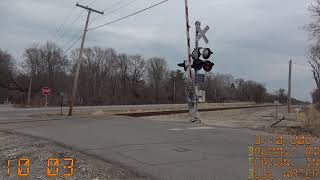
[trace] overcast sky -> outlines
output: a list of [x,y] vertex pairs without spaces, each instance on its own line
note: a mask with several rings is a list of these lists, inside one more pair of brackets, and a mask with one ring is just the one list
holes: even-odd
[[[207,46],[214,50],[214,72],[229,73],[235,77],[258,81],[265,84],[271,93],[280,88],[287,89],[288,69],[288,63],[291,58],[294,62],[293,73],[293,96],[305,100],[310,100],[310,93],[315,87],[310,68],[306,66],[306,50],[311,43],[309,35],[300,28],[311,20],[307,8],[312,0],[190,0],[190,23],[193,29],[195,20],[200,20],[203,25],[209,25],[210,29],[207,35],[210,42]],[[167,59],[171,69],[177,69],[176,64],[186,58],[186,41],[184,11],[184,0],[171,0],[155,8],[117,23],[94,30],[88,32],[86,46],[114,47],[118,52],[139,53],[146,57],[159,56]],[[71,40],[79,35],[85,23],[86,13],[81,8],[75,7],[77,1],[73,0],[0,0],[0,20],[1,24],[0,43],[0,48],[9,51],[20,63],[23,59],[23,50],[34,43],[43,43],[48,40],[54,41],[63,47]],[[79,0],[81,4],[88,5],[98,10],[105,11],[105,15],[92,14],[90,28],[126,15],[161,1],[157,0]],[[193,38],[194,30],[191,35]],[[77,44],[76,48],[81,45]]]

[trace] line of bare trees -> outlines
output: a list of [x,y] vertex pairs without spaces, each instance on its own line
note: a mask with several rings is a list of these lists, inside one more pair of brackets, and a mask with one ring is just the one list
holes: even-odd
[[312,98],[314,103],[320,103],[320,0],[316,0],[314,3],[309,6],[309,10],[312,16],[312,22],[308,24],[305,28],[310,34],[311,36],[315,41],[313,45],[310,48],[307,53],[308,61],[312,69],[313,76],[317,87],[312,93]]
[[[177,70],[170,70],[167,63],[166,59],[159,57],[145,58],[138,54],[134,55],[130,55],[123,53],[117,53],[113,48],[107,48],[93,47],[84,49],[84,57],[81,66],[76,102],[79,105],[105,105],[128,104],[180,103],[185,103],[185,77],[184,72]],[[52,89],[52,93],[49,98],[50,105],[58,105],[61,99],[59,95],[64,91],[66,105],[71,88],[75,63],[79,54],[78,49],[71,52],[69,58],[63,53],[62,49],[52,42],[48,42],[42,45],[38,44],[24,50],[23,58],[23,62],[17,63],[9,53],[0,49],[0,103],[6,100],[23,104],[27,103],[29,85],[31,85],[31,104],[34,106],[41,106],[44,98],[41,94],[41,87],[47,86]],[[280,96],[269,94],[263,84],[257,82],[240,79],[235,79],[232,75],[215,73],[209,73],[205,82],[201,83],[201,88],[206,91],[206,98],[208,102],[249,101],[253,101],[258,103],[267,102],[272,102],[276,99],[282,98]]]

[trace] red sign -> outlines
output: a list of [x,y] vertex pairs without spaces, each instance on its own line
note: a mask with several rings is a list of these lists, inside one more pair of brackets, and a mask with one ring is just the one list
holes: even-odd
[[46,96],[50,95],[51,91],[52,90],[48,87],[43,87],[42,89],[42,93],[45,97]]

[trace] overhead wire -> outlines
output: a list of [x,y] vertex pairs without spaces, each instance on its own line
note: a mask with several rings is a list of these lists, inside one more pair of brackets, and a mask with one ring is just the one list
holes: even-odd
[[[158,3],[152,5],[140,10],[123,17],[117,19],[95,27],[88,29],[89,30],[87,31],[92,30],[108,25],[110,25],[111,24],[122,20],[135,15],[143,12],[147,10],[160,5],[168,1],[169,0],[166,0],[162,1]],[[64,47],[63,49],[68,46],[71,42],[73,42],[71,46],[69,46],[65,51],[64,49],[64,54],[65,54],[69,51],[80,41],[81,37],[82,36],[78,36],[80,37],[74,38],[67,43]],[[130,3],[125,4],[128,5],[134,1],[137,1],[135,0],[131,1],[130,2]],[[76,41],[73,40],[77,39],[76,40]],[[123,7],[122,5],[121,7]],[[117,9],[119,9],[118,7]]]
[[70,46],[65,50],[63,50],[64,55],[65,54],[69,51],[80,41],[81,37],[82,36],[78,37],[76,41]]
[[[128,6],[138,0],[133,0],[125,4],[124,5],[112,10],[112,8],[113,8],[119,5],[125,1],[127,0],[121,0],[116,3],[112,5],[112,6],[102,10],[104,13],[105,12],[104,14],[103,16],[109,15],[112,14],[117,11],[123,8]],[[100,17],[102,16],[97,16],[88,24],[90,25]],[[108,11],[107,10],[111,10],[109,11]],[[106,12],[105,11],[107,11],[108,12]]]
[[79,38],[80,37],[82,36],[80,35],[78,36],[77,36],[68,41],[63,47],[63,49],[73,42],[74,40]]
[[96,2],[98,0],[95,0],[91,1],[91,2],[86,5],[89,6]]
[[[78,43],[81,38],[81,35],[79,36],[77,36],[68,41],[67,42],[63,47],[62,49],[66,49],[65,48],[67,49],[63,51],[66,53],[73,47]],[[71,25],[78,20],[83,13],[85,11],[82,11],[81,14],[78,15],[71,24]],[[92,4],[98,0],[95,0],[91,1],[88,5],[88,7],[91,3]],[[124,1],[126,0],[122,0],[117,3],[120,3]],[[81,31],[80,32],[75,34],[76,35],[81,34]],[[72,45],[68,47],[68,45],[72,43],[73,41],[73,44]],[[85,0],[82,0],[77,3],[79,3]],[[66,48],[67,47],[69,48]]]
[[[83,10],[77,15],[79,16],[75,16],[77,17],[73,19],[73,21],[68,25],[71,26],[81,18],[81,17],[84,13],[85,12],[87,11]],[[59,36],[59,34],[57,34],[60,40],[61,39],[66,35],[66,31],[67,30],[63,31],[62,32]],[[96,2],[98,0],[94,0],[90,2],[86,5],[88,6]],[[67,21],[65,21],[63,25],[62,23],[60,30],[59,29],[60,33],[62,28],[64,24],[66,24]],[[82,2],[85,0],[81,0],[76,3],[78,3]],[[76,6],[73,6],[72,10],[75,9]],[[68,18],[69,20],[71,16],[69,16]]]
[[297,63],[293,62],[293,64],[306,67],[310,67],[310,65],[301,63]]
[[88,31],[103,27],[114,23],[130,17],[138,14],[150,9],[160,5],[168,1],[169,0],[164,0],[160,2],[152,5],[140,10],[135,12],[123,17],[117,19],[106,23],[101,25],[96,26],[92,28],[89,28]]
[[[81,35],[79,36],[75,36],[77,37],[70,39],[72,40],[67,41],[65,45],[64,45],[62,49],[66,48],[67,47],[68,47],[66,51],[65,49],[65,53],[69,51],[72,47],[76,45],[79,40],[81,39]],[[73,25],[77,20],[78,22],[78,18],[79,20],[81,16],[85,11],[86,10],[82,10],[80,14],[74,19],[70,25]],[[90,6],[88,5],[92,4],[98,0],[94,0],[92,1],[86,5]],[[66,32],[64,32],[60,37],[60,39],[62,39]],[[75,33],[74,35],[82,34],[81,33],[81,29],[80,32]],[[70,47],[67,46],[71,43],[74,42]],[[82,1],[78,1],[79,4],[81,2],[85,0],[80,0]],[[74,8],[77,6],[72,7]],[[73,41],[76,40],[75,42]]]
[[[76,8],[76,6],[72,6],[72,7],[68,14],[67,18],[65,18],[65,20],[61,24],[58,29],[57,28],[56,34],[59,39],[62,39],[65,35],[66,34],[65,29],[63,32],[63,30],[66,25],[66,24],[71,18],[75,8]],[[75,22],[79,20],[81,16],[85,11],[83,10],[78,14],[79,15],[75,17],[69,25],[70,26],[74,24]],[[77,2],[77,0],[75,2],[79,3],[84,1],[86,0],[81,0]],[[88,4],[88,5],[93,3],[98,0],[93,0],[93,1]]]

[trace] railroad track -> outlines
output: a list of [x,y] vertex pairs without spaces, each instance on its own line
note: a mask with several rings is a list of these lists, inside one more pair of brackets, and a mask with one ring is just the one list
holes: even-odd
[[[125,113],[120,113],[115,115],[120,115],[134,117],[144,117],[161,115],[165,115],[178,114],[187,113],[190,111],[186,110],[170,110],[166,111],[161,111],[143,112]],[[247,109],[251,108],[268,107],[272,107],[275,105],[257,105],[253,106],[241,106],[227,107],[215,108],[211,108],[199,109],[199,112],[219,111],[237,109]]]
[[[18,120],[11,121],[0,121],[0,129],[2,125],[12,124],[33,123],[36,122],[56,121],[73,120],[71,119],[80,118],[76,116],[74,117],[68,117],[62,116],[64,117],[53,117],[49,118],[47,117],[43,118],[29,119],[22,118]],[[118,115],[134,117],[144,117],[161,115],[165,115],[178,114],[187,113],[190,111],[186,110],[170,110],[166,111],[157,111],[143,112],[125,113],[121,113],[115,114],[113,115]],[[254,106],[237,106],[229,107],[211,108],[199,109],[200,112],[217,111],[229,110],[236,109],[243,109],[256,108],[271,107],[275,105],[256,105]]]

